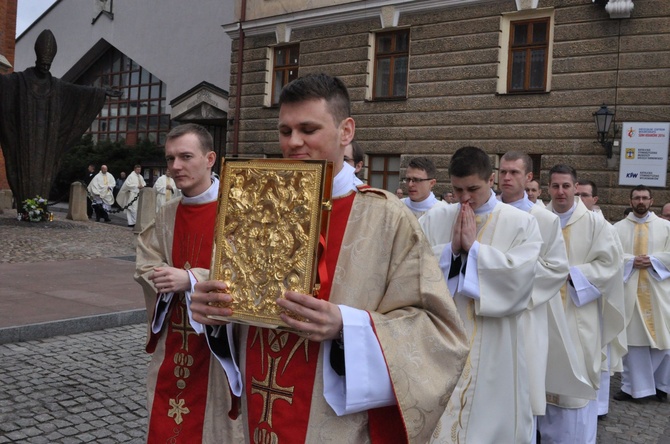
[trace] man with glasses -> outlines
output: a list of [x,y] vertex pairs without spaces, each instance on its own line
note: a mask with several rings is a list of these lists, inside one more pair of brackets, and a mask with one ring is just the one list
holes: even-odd
[[357,141],[353,141],[345,147],[344,154],[344,161],[350,165],[355,169],[354,173],[358,179],[361,179],[360,175],[362,169],[364,165],[364,153]]
[[433,207],[438,206],[446,205],[446,203],[437,199],[432,190],[436,183],[436,168],[432,160],[427,157],[417,157],[410,160],[403,180],[401,181],[406,185],[408,193],[408,197],[401,199],[412,213],[418,218],[420,217]]
[[670,294],[670,223],[656,216],[650,209],[653,203],[651,189],[642,184],[632,189],[630,196],[630,202],[633,210],[627,217],[614,225],[622,242],[624,251],[624,286],[627,309],[627,327],[628,353],[623,359],[622,388],[614,397],[615,400],[624,401],[655,395],[659,400],[664,401],[670,388],[670,306],[667,299]]
[[586,180],[581,180],[577,185],[575,196],[579,196],[582,201],[589,211],[596,213],[598,215],[602,216],[602,213],[599,208],[597,204],[598,200],[598,191],[597,186],[594,181]]
[[[600,217],[605,217],[597,204],[598,200],[598,188],[594,181],[586,180],[580,180],[576,187],[577,192],[574,195],[579,197],[588,210]],[[610,348],[606,348],[607,358],[607,362],[606,367],[602,369],[601,376],[600,387],[598,390],[598,418],[602,419],[609,413],[610,387]],[[614,229],[610,226],[606,225],[607,229]]]

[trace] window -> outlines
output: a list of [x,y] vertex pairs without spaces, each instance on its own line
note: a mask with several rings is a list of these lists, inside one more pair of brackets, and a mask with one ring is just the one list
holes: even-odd
[[274,47],[272,77],[272,99],[271,104],[276,105],[279,101],[280,92],[285,85],[298,77],[299,59],[299,45],[292,45],[288,46]]
[[116,49],[110,48],[77,80],[78,84],[107,88],[120,89],[123,94],[119,99],[111,98],[107,100],[100,113],[92,123],[88,131],[95,142],[102,140],[118,141],[123,139],[127,145],[135,145],[140,139],[149,140],[163,146],[171,125],[170,114],[166,112],[166,86],[161,80]]
[[395,193],[399,185],[400,156],[394,155],[376,155],[372,154],[368,156],[368,182],[370,186],[382,189]]
[[508,92],[542,92],[546,91],[547,68],[549,45],[549,17],[535,20],[519,21],[510,22],[510,34],[508,64]]
[[407,94],[409,55],[409,41],[410,33],[409,29],[404,29],[389,32],[377,33],[375,39],[373,99],[389,99],[406,98]]

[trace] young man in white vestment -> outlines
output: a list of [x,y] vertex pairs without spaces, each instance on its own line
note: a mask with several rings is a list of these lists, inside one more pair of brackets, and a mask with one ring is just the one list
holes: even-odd
[[[533,177],[532,159],[527,154],[511,151],[501,157],[499,171],[499,185],[502,191],[501,201],[531,214],[537,221],[544,242],[536,269],[536,274],[532,297],[527,311],[522,314],[524,325],[526,352],[529,375],[531,402],[534,416],[543,416],[546,410],[546,392],[566,394],[576,394],[594,391],[587,383],[585,368],[579,366],[582,361],[578,359],[569,332],[566,318],[560,295],[560,289],[565,282],[569,271],[569,263],[558,216],[538,205],[533,204],[524,190]],[[573,378],[569,392],[564,392],[556,381],[567,381]]]
[[[625,344],[621,344],[617,336],[624,330],[624,313],[622,285],[622,250],[618,238],[606,220],[589,211],[575,194],[577,185],[577,174],[573,167],[565,165],[555,165],[550,171],[549,193],[552,199],[546,208],[559,216],[570,265],[570,273],[567,281],[561,289],[561,296],[574,346],[583,362],[588,380],[593,389],[598,389],[602,370],[606,367],[606,356],[603,351],[611,344],[612,359],[615,364],[625,352]],[[597,401],[591,393],[586,393],[582,396],[570,396],[547,392],[547,407],[545,416],[538,418],[538,426],[543,443],[595,443],[597,430]]]
[[624,285],[627,310],[627,327],[628,353],[623,359],[622,390],[615,395],[615,399],[622,401],[654,395],[660,400],[666,400],[670,385],[670,222],[657,217],[650,209],[653,204],[651,189],[641,185],[631,189],[630,202],[633,210],[627,217],[614,225],[622,242],[624,251]]
[[321,285],[318,297],[287,290],[276,304],[305,318],[301,321],[282,313],[281,317],[294,331],[287,331],[215,321],[209,315],[232,316],[232,309],[213,306],[209,302],[229,303],[234,298],[223,281],[198,282],[190,303],[193,321],[206,324],[203,328],[216,355],[227,374],[232,394],[241,399],[240,416],[248,442],[311,443],[324,442],[427,443],[445,407],[441,400],[451,394],[468,355],[464,329],[436,261],[418,223],[393,194],[358,184],[352,167],[343,160],[345,148],[354,137],[355,123],[350,114],[350,100],[343,81],[325,74],[312,74],[294,80],[281,91],[278,123],[280,147],[284,158],[329,160],[333,162],[333,200],[325,251],[326,275],[319,274]]
[[524,340],[524,327],[521,316],[531,302],[538,260],[543,241],[535,218],[526,212],[499,202],[492,189],[494,175],[488,154],[477,147],[465,147],[456,151],[450,160],[449,171],[454,194],[460,203],[433,208],[419,220],[428,240],[437,256],[454,301],[464,321],[471,346],[470,356],[431,442],[472,444],[491,443],[529,443],[533,441],[533,423]]
[[422,156],[411,159],[405,172],[405,177],[401,180],[406,185],[408,193],[408,197],[401,199],[411,212],[418,218],[420,217],[433,207],[446,205],[447,203],[437,199],[432,190],[436,183],[436,168],[433,161],[429,157]]

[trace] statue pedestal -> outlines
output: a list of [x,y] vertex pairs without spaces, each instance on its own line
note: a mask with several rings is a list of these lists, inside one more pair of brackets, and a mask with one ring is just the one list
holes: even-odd
[[70,187],[69,204],[68,213],[66,217],[68,220],[81,221],[88,221],[87,208],[86,209],[87,195],[86,187],[80,182],[73,182]]
[[3,210],[11,210],[13,206],[13,195],[10,189],[4,189],[0,191],[0,212],[1,214]]

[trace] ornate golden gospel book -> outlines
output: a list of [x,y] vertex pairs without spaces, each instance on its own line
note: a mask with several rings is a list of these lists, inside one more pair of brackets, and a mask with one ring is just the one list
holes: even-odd
[[228,305],[233,311],[232,317],[224,320],[272,328],[288,328],[279,315],[283,310],[276,303],[276,299],[283,297],[285,291],[290,290],[313,295],[317,289],[317,270],[320,234],[325,239],[330,215],[332,187],[332,163],[325,161],[278,159],[226,159],[221,167],[217,217],[210,275],[210,279],[226,282],[234,301]]

